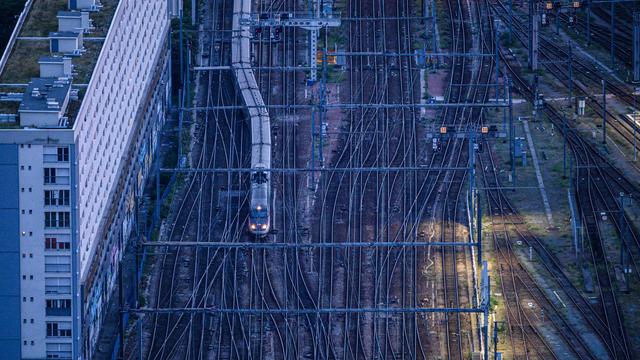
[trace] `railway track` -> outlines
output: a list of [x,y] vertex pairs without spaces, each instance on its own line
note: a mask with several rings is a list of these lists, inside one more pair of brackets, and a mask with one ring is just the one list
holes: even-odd
[[[237,250],[193,249],[179,247],[163,249],[158,265],[158,280],[155,299],[150,302],[156,307],[196,307],[219,306],[228,302],[238,305],[238,300],[234,293],[225,291],[226,283],[236,278],[234,267],[239,255]],[[248,199],[241,189],[245,180],[238,174],[215,175],[202,173],[193,175],[186,180],[184,195],[178,205],[166,236],[173,241],[191,240],[198,241],[237,241],[247,215],[238,211]],[[219,358],[229,358],[231,354],[243,354],[243,348],[234,339],[233,334],[237,332],[236,318],[230,314],[208,317],[207,315],[155,315],[146,320],[151,333],[143,334],[142,349],[146,359],[160,359],[205,358],[210,350]],[[234,112],[208,111],[203,116],[194,148],[193,167],[200,168],[244,166],[247,159],[243,149],[247,148],[246,131]],[[209,106],[222,103],[235,103],[239,101],[237,95],[222,84],[231,82],[230,75],[222,73],[209,73],[203,77],[201,84],[207,90],[199,101]],[[212,21],[205,21],[206,26],[220,30],[229,25],[225,18],[229,10],[227,2],[218,4],[210,2],[207,11]],[[212,35],[205,46],[211,60],[221,64],[228,61],[230,50],[226,45],[220,53],[214,48],[217,41]],[[229,346],[220,346],[226,336],[231,339]],[[132,357],[140,350],[132,350],[127,353]],[[218,334],[218,347],[214,342],[214,333]]]
[[[632,55],[631,51],[632,47],[632,25],[633,21],[629,13],[620,8],[622,4],[618,4],[616,12],[616,36],[614,55],[623,65],[630,68],[631,64]],[[591,7],[591,12],[598,17],[592,18],[590,25],[591,35],[591,39],[603,48],[610,51],[611,47],[610,10],[594,4]],[[574,19],[581,19],[572,25],[569,21],[569,15],[563,14],[560,19],[563,25],[574,27],[576,31],[585,36],[587,30],[586,17],[586,11],[582,17],[574,16]]]
[[[574,96],[583,96],[588,100],[586,105],[600,117],[605,112],[601,97],[592,94],[601,92],[601,81],[606,79],[605,88],[608,94],[612,94],[625,105],[631,107],[637,107],[637,101],[632,94],[633,90],[625,84],[621,83],[604,69],[590,60],[580,57],[574,50],[573,63],[573,70],[575,75],[573,81]],[[565,87],[569,88],[569,76],[566,64],[560,64],[569,58],[567,46],[561,46],[553,39],[540,35],[540,58],[548,62],[541,65],[557,78]],[[609,107],[606,111],[606,115],[609,120],[608,124],[627,144],[634,145],[634,126],[627,117],[614,111]],[[524,22],[514,18],[514,38],[520,42],[526,50],[528,44],[528,25]],[[507,21],[508,10],[502,1],[491,2],[496,14],[504,21]],[[640,171],[636,164],[630,164],[635,170]]]
[[[503,193],[496,169],[496,161],[488,143],[488,151],[479,157],[479,166],[482,170],[483,187],[496,190],[486,190],[487,212],[492,226],[491,237],[496,253],[500,289],[505,302],[507,333],[514,358],[563,358],[555,352],[553,347],[538,330],[543,325],[544,319],[540,319],[541,311],[557,331],[555,335],[564,342],[566,349],[577,359],[597,359],[602,357],[586,344],[586,340],[574,330],[574,325],[567,322],[564,317],[563,312],[549,296],[541,289],[528,271],[520,264],[513,248],[516,239],[527,240],[523,236],[525,231],[518,226],[525,223]],[[529,298],[540,310],[527,309],[522,305]]]
[[[259,310],[333,308],[407,308],[432,305],[474,306],[477,301],[469,263],[475,260],[469,249],[425,249],[415,247],[299,250],[289,249],[190,249],[179,248],[164,250],[160,257],[157,295],[151,305],[161,307],[212,307]],[[425,241],[424,231],[447,242],[466,238],[455,223],[466,221],[463,208],[466,171],[421,171],[327,173],[320,177],[311,202],[316,220],[308,224],[299,215],[304,209],[307,176],[296,174],[273,174],[275,233],[265,240],[248,237],[246,212],[248,179],[240,174],[197,174],[188,179],[184,197],[169,228],[167,237],[175,241],[267,241],[293,243],[308,242],[406,242]],[[312,359],[425,359],[434,352],[461,359],[479,349],[478,320],[466,315],[448,314],[441,319],[409,313],[388,314],[376,313],[305,315],[272,314],[154,315],[145,323],[153,332],[142,341],[146,359]],[[334,149],[325,162],[341,167],[368,167],[465,166],[468,160],[468,141],[446,140],[441,152],[433,153],[420,146],[426,130],[415,109],[392,110],[388,108],[346,111]],[[361,0],[348,2],[348,51],[412,52],[415,21],[407,16],[415,10],[412,1]],[[343,102],[370,104],[419,102],[417,71],[410,57],[361,56],[348,58],[346,88],[341,95]],[[255,43],[258,82],[268,104],[293,105],[300,103],[301,73],[270,70],[278,66],[298,66],[301,30],[284,29],[278,42],[271,38]],[[248,129],[238,113],[219,110],[205,113],[200,132],[201,149],[195,151],[193,167],[245,167],[249,159]],[[487,11],[479,2],[447,1],[454,38],[452,49],[462,52],[483,46],[493,37]],[[275,126],[274,167],[299,168],[306,157],[301,121],[308,121],[309,113],[286,108],[271,115],[278,119]],[[493,65],[459,56],[452,60],[448,99],[463,102],[486,101]],[[228,74],[213,71],[202,81],[208,93],[203,105],[236,104],[242,100],[225,86],[233,81]],[[443,110],[438,122],[468,130],[479,124],[480,110]],[[211,30],[229,28],[231,1],[211,1]],[[541,355],[553,355],[535,330],[535,321],[520,324],[522,338]],[[296,1],[258,1],[257,12],[274,14],[303,10]],[[516,291],[542,298],[525,274],[520,273],[514,278]],[[443,269],[436,283],[422,274],[423,268],[434,261]],[[590,353],[569,333],[567,343],[573,341],[585,359]],[[223,43],[217,63],[227,63],[228,46]],[[441,341],[431,335],[432,324],[444,329]],[[471,36],[470,23],[480,28],[480,36]],[[210,60],[218,54],[211,38]],[[520,318],[532,315],[518,307]],[[445,296],[440,304],[432,294]],[[592,319],[595,324],[600,319],[592,310]],[[568,326],[556,318],[556,327]],[[133,357],[135,344],[128,353]],[[327,89],[315,88],[316,94]]]
[[[541,243],[536,241],[534,248],[543,259],[550,260],[545,265],[556,277],[560,284],[570,285],[563,288],[573,303],[580,308],[585,318],[604,343],[610,355],[616,358],[629,358],[629,352],[623,324],[611,285],[609,270],[607,266],[596,266],[598,284],[601,291],[601,310],[595,309],[583,299],[579,292],[573,288],[565,277],[560,266],[555,264],[557,260],[553,259]],[[588,196],[581,201],[583,213],[587,221],[586,227],[590,229],[592,244],[595,249],[592,256],[599,257],[600,262],[606,264],[606,260],[601,257],[602,252],[598,252],[600,241],[597,231],[597,221],[593,213],[593,198],[590,194],[599,191],[613,194],[615,188],[636,192],[635,187],[624,179],[622,175],[605,161],[590,145],[585,143],[575,132],[570,132],[565,135],[582,169],[590,169],[586,175],[581,173],[578,178],[582,184],[577,183],[580,187],[579,194]],[[509,71],[513,76],[519,90],[525,96],[531,97],[531,90],[526,83],[518,76],[518,72],[513,70],[512,65],[508,63]],[[547,104],[543,111],[557,126],[561,125],[562,117],[559,112]],[[602,179],[598,184],[603,187],[599,190],[593,187],[594,179]],[[629,254],[633,257],[633,251]]]

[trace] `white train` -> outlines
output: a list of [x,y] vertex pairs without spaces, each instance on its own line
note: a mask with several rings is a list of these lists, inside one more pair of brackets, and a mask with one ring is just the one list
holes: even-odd
[[250,61],[250,31],[249,26],[241,24],[240,19],[251,17],[251,0],[234,0],[232,47],[232,66],[238,88],[245,103],[250,120],[251,132],[251,175],[249,225],[249,231],[256,235],[263,236],[269,233],[271,225],[271,185],[270,180],[271,158],[271,132],[269,115],[258,87]]

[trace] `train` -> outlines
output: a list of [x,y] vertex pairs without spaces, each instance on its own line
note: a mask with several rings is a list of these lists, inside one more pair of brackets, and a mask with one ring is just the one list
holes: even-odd
[[251,162],[248,229],[250,233],[262,237],[268,235],[271,229],[271,203],[272,199],[271,178],[271,134],[270,117],[257,84],[254,72],[251,65],[250,48],[250,38],[251,34],[249,26],[241,23],[241,19],[249,17],[251,13],[251,0],[234,0],[234,7],[232,45],[232,59],[231,66],[236,79],[236,84],[246,107],[246,113],[250,121],[251,137]]

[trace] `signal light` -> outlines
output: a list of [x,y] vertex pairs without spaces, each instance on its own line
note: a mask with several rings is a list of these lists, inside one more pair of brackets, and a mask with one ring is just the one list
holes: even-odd
[[483,126],[481,129],[481,133],[483,134],[487,134],[489,132],[489,128],[487,126]]
[[446,134],[447,132],[447,127],[441,127],[440,129],[440,133],[442,134]]

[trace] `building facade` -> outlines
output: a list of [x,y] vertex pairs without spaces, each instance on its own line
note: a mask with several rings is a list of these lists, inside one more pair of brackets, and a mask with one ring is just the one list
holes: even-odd
[[[33,78],[27,85],[20,108],[20,123],[12,128],[0,129],[0,182],[6,196],[0,196],[0,292],[0,357],[10,359],[92,359],[107,302],[114,293],[119,262],[135,227],[135,196],[141,192],[150,169],[149,165],[158,145],[158,133],[164,124],[167,104],[171,99],[168,0],[119,0],[88,84],[80,99],[69,100],[73,79]],[[59,121],[41,120],[40,110]],[[70,1],[75,9],[81,1]]]

